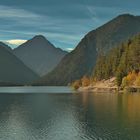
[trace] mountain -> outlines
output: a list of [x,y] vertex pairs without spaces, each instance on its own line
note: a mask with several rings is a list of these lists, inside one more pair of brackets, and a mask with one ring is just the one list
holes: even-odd
[[37,36],[36,36],[30,40],[29,40],[15,49],[13,50],[15,55],[19,58],[30,68],[35,72],[41,76],[45,75],[46,74],[56,67],[56,66],[60,61],[67,53],[67,52],[62,50],[58,48],[55,48],[44,36],[40,35],[39,35]]
[[100,27],[90,32],[83,38],[75,49],[70,53],[66,55],[53,71],[48,74],[35,83],[35,85],[66,85],[77,79],[79,79],[85,75],[91,75],[96,62],[97,56],[102,52],[108,52],[111,48],[116,46],[122,42],[126,40],[140,32],[140,17],[127,14],[125,14],[117,17]]
[[10,47],[4,43],[2,42],[0,42],[0,46],[6,49],[11,52],[12,52],[12,51],[11,47]]
[[121,45],[110,50],[105,56],[103,55],[99,57],[98,58],[95,66],[93,75],[97,80],[108,79],[111,77],[117,76],[118,74],[122,76],[122,78],[128,74],[128,73],[134,71],[132,70],[139,71],[140,71],[140,34],[137,35],[125,42],[121,43]]
[[23,62],[18,59],[15,55],[10,52],[11,50],[8,46],[1,42],[0,45],[0,85],[11,84],[9,85],[14,84],[24,84],[26,83],[31,82],[36,79],[40,77],[36,74],[26,66],[25,65]]

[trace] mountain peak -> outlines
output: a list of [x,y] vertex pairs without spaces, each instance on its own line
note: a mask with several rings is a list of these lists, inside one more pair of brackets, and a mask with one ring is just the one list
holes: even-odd
[[125,13],[127,14],[122,14],[116,17],[119,18],[131,18],[129,19],[133,18],[138,17],[131,14]]
[[42,35],[37,35],[32,38],[35,40],[46,40],[44,41],[48,40]]
[[134,15],[127,13],[123,14],[122,14],[117,17],[121,16],[120,17],[122,16],[123,17],[136,17]]
[[57,65],[67,52],[61,50],[56,48],[56,47],[43,36],[42,35],[38,35],[36,36],[35,36],[31,39],[26,42],[18,47],[19,48],[14,49],[14,54],[19,58],[31,69],[36,73],[41,76],[46,74],[52,70]]

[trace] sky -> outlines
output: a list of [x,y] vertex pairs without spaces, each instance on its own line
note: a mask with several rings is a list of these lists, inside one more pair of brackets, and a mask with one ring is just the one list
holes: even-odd
[[15,47],[19,45],[27,40],[32,38],[36,35],[43,35],[53,44],[57,47],[59,47],[65,50],[70,51],[75,48],[80,41],[89,31],[93,30],[102,25],[113,18],[121,14],[125,14],[127,13],[135,15],[140,15],[140,7],[139,9],[140,1],[138,0],[82,0],[0,0],[0,40],[8,44],[13,47]]

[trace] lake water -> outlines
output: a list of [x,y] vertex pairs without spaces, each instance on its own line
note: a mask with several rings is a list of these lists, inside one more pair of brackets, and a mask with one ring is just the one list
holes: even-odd
[[129,94],[97,93],[83,93],[77,94],[72,92],[69,88],[61,87],[41,87],[18,87],[12,88],[0,88],[0,140],[140,140],[140,94]]

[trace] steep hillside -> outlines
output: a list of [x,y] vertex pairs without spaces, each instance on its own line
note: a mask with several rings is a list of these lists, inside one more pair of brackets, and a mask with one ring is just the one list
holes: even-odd
[[90,32],[82,39],[78,45],[75,50],[74,50],[70,53],[66,55],[54,70],[45,76],[35,83],[35,85],[66,85],[77,79],[79,79],[85,75],[91,75],[96,62],[97,56],[102,52],[106,53],[107,52],[112,48],[116,46],[122,42],[125,41],[134,35],[135,35],[140,32],[140,17],[127,14],[123,15],[121,15],[112,20],[104,25]]

